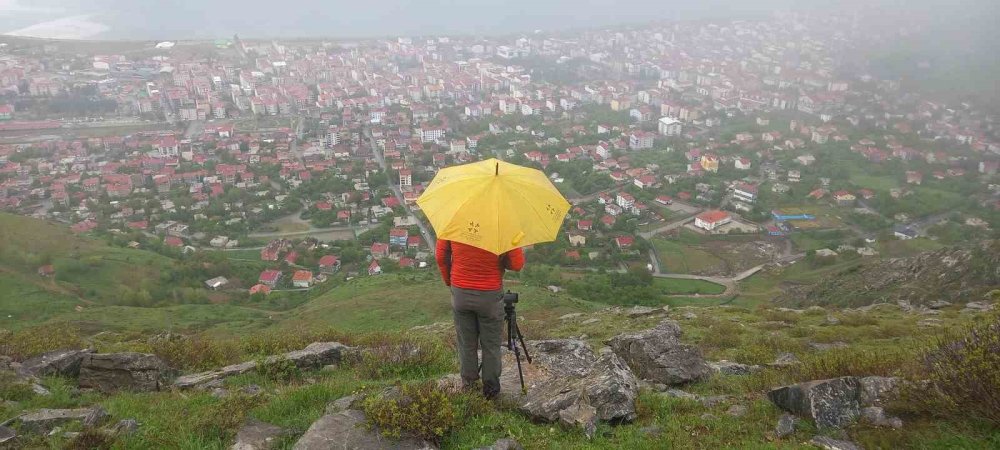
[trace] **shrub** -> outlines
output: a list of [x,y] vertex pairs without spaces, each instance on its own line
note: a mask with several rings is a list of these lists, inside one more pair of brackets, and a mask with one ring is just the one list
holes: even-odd
[[943,340],[937,344],[924,355],[922,368],[924,376],[935,389],[925,391],[925,398],[943,408],[941,412],[972,417],[980,417],[1000,427],[1000,373],[997,369],[1000,365],[1000,317],[995,317],[990,322],[972,327],[963,337],[955,340]]
[[876,325],[879,323],[878,319],[867,314],[858,312],[843,313],[839,319],[841,325],[854,327]]
[[78,434],[66,444],[64,448],[68,450],[97,450],[112,449],[115,440],[114,436],[100,429],[85,429]]
[[297,379],[301,376],[301,372],[294,362],[283,357],[273,358],[274,359],[263,358],[258,361],[257,369],[257,373],[266,379],[279,382],[286,382]]
[[424,378],[446,372],[453,367],[454,359],[451,353],[440,341],[428,339],[418,339],[410,337],[395,337],[383,334],[380,339],[374,340],[363,354],[359,368],[362,375],[369,378],[384,378],[411,377]]
[[882,348],[878,350],[857,350],[849,349],[834,349],[803,359],[801,364],[790,367],[787,372],[793,381],[801,381],[832,378],[846,376],[892,376],[897,375],[906,368],[909,363],[913,361],[914,355],[908,350],[896,348]]
[[198,409],[193,421],[193,428],[199,435],[219,437],[227,440],[232,437],[243,424],[250,411],[261,404],[263,400],[263,396],[252,396],[241,394],[233,394],[222,399],[208,408]]
[[19,361],[50,351],[71,348],[83,348],[84,344],[75,328],[66,324],[48,325],[28,328],[15,332],[0,329],[0,355],[6,355]]
[[449,430],[459,425],[459,420],[451,399],[433,383],[423,383],[421,384],[398,386],[398,394],[391,392],[368,396],[362,406],[371,427],[378,427],[383,434],[393,437],[412,436],[438,443]]

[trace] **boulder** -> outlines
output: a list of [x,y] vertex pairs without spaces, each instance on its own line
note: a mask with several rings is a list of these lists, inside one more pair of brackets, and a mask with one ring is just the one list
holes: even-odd
[[8,443],[12,441],[17,438],[17,434],[14,429],[6,426],[0,426],[0,445]]
[[[317,342],[309,345],[303,349],[289,352],[281,355],[276,355],[266,358],[265,362],[272,363],[281,360],[289,360],[301,369],[316,369],[332,364],[338,364],[343,360],[349,358],[352,353],[353,349],[337,342]],[[182,376],[174,380],[174,386],[181,389],[201,387],[229,377],[242,374],[257,369],[257,361],[247,361],[210,371]]]
[[569,313],[557,318],[560,320],[570,320],[579,318],[583,316],[583,313]]
[[761,366],[755,365],[748,365],[724,360],[714,362],[707,362],[708,366],[714,371],[726,375],[747,375],[758,372],[762,370]]
[[50,375],[73,378],[77,377],[80,371],[81,363],[85,355],[92,354],[92,350],[86,349],[81,350],[73,349],[67,349],[49,352],[29,359],[21,363],[16,372],[18,376],[28,378],[37,378]]
[[951,305],[951,302],[950,302],[943,300],[936,300],[932,302],[927,305],[932,309],[938,309],[945,308]]
[[282,436],[285,432],[283,428],[270,424],[251,419],[241,427],[237,434],[235,443],[231,446],[231,450],[265,450],[270,449],[278,438]]
[[692,312],[686,312],[681,316],[685,319],[690,320],[697,319],[698,315]]
[[861,409],[860,414],[863,421],[871,425],[879,427],[885,427],[897,429],[902,428],[903,424],[902,420],[897,417],[891,417],[887,416],[883,408],[876,406],[872,406]]
[[782,438],[795,432],[796,419],[797,420],[795,416],[790,414],[783,414],[780,418],[774,430],[775,437]]
[[136,419],[130,418],[121,420],[111,427],[111,432],[117,435],[128,435],[133,433],[139,428],[139,424]]
[[680,342],[680,326],[674,321],[664,320],[657,327],[637,333],[622,334],[610,339],[607,343],[621,359],[625,361],[636,375],[653,382],[674,385],[682,384],[707,378],[712,370],[705,361],[701,353],[696,347]]
[[349,396],[342,397],[327,405],[325,412],[327,414],[331,414],[351,409],[355,402],[357,402],[358,398],[356,395],[351,395]]
[[578,340],[562,339],[558,340],[528,341],[528,348],[533,360],[533,364],[523,364],[526,392],[521,392],[518,375],[512,355],[505,354],[504,370],[501,377],[501,394],[534,419],[550,422],[559,420],[561,411],[582,403],[593,407],[599,420],[612,422],[631,421],[636,417],[635,404],[638,388],[638,382],[628,367],[613,353],[597,356],[588,344]]
[[701,397],[697,395],[689,393],[685,391],[677,389],[669,389],[664,394],[670,397],[685,399],[695,401],[700,401]]
[[638,318],[653,315],[664,311],[662,310],[644,306],[634,306],[627,311],[627,316],[631,318]]
[[110,416],[105,409],[98,405],[91,408],[90,411],[83,420],[83,424],[85,427],[92,428],[101,426]]
[[900,382],[899,378],[893,377],[869,376],[860,379],[860,388],[859,402],[861,406],[884,406],[886,402],[894,399],[897,394]]
[[122,390],[142,392],[158,391],[167,386],[167,380],[172,372],[167,363],[155,355],[130,352],[123,353],[89,354],[84,357],[81,365],[78,383],[81,388],[92,388],[104,393],[110,393]]
[[825,450],[863,450],[863,448],[852,442],[838,440],[825,436],[814,436],[808,443]]
[[413,450],[436,449],[434,445],[424,440],[412,438],[406,438],[395,440],[382,436],[377,430],[369,430],[366,426],[366,418],[364,413],[359,410],[349,409],[338,413],[325,415],[314,422],[292,448],[296,450],[323,450],[335,448],[365,450],[387,449],[402,450]]
[[854,422],[859,416],[859,399],[861,387],[859,380],[855,377],[843,377],[825,380],[818,380],[781,387],[768,392],[768,398],[775,404],[785,410],[814,420],[818,428],[822,429],[835,428],[842,428]]
[[600,322],[600,318],[589,318],[579,323],[582,325],[588,325]]
[[570,428],[577,428],[582,429],[588,438],[592,438],[597,429],[597,412],[595,408],[589,405],[577,403],[558,412],[559,420],[561,424]]
[[41,409],[29,412],[20,416],[18,419],[22,431],[35,434],[47,434],[57,427],[67,423],[84,420],[92,411],[90,408],[79,408],[77,409]]

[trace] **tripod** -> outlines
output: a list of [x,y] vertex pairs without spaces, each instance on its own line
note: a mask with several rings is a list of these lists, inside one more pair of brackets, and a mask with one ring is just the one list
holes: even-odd
[[524,338],[519,329],[516,318],[515,304],[518,302],[518,293],[508,291],[503,297],[504,305],[505,321],[507,332],[506,348],[514,352],[517,365],[522,394],[526,394],[526,390],[521,362],[521,351],[523,348],[525,360],[530,364],[532,360],[525,344]]

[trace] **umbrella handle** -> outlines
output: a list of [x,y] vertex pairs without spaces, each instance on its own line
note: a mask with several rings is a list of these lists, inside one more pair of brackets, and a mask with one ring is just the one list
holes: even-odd
[[499,168],[499,162],[496,162],[495,165],[495,175],[498,176]]
[[512,245],[513,245],[517,246],[521,241],[525,235],[524,231],[520,231],[517,235],[516,234],[512,240]]

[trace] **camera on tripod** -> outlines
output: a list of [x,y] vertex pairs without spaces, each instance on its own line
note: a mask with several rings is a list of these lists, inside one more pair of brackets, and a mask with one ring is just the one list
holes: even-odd
[[521,351],[523,350],[526,361],[530,364],[532,361],[523,337],[517,324],[515,308],[515,304],[519,301],[519,294],[515,292],[507,291],[502,298],[504,305],[504,320],[506,324],[507,332],[507,339],[505,347],[514,353],[517,365],[522,394],[526,393],[523,372],[521,364]]
[[507,291],[503,296],[503,301],[506,307],[511,307],[515,304],[519,302],[519,294],[515,292]]

